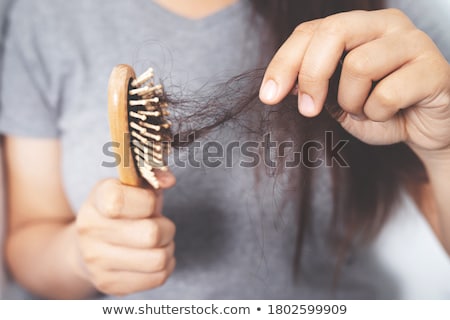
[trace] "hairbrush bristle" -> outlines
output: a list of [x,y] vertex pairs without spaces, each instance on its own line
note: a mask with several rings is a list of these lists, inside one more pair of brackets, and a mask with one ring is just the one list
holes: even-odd
[[170,129],[171,123],[164,118],[169,114],[166,109],[168,105],[162,84],[154,85],[154,78],[153,69],[151,68],[130,82],[128,92],[129,96],[128,103],[128,119],[130,134],[131,151],[137,168],[141,176],[155,189],[159,189],[159,183],[154,173],[154,169],[165,171],[167,170],[167,158],[170,151],[170,144],[172,137]]

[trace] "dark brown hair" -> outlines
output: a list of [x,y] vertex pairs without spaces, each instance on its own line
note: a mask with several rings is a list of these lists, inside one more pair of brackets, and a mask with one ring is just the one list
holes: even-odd
[[[341,128],[334,118],[339,115],[340,109],[337,103],[338,70],[331,82],[326,111],[314,119],[308,119],[298,116],[296,108],[288,108],[288,112],[277,112],[274,117],[273,128],[289,126],[290,130],[281,130],[280,135],[290,134],[292,139],[298,142],[322,138],[325,130],[331,130],[336,138],[350,141],[344,151],[349,167],[335,166],[331,167],[332,172],[333,214],[329,240],[337,244],[336,248],[340,262],[345,258],[345,254],[354,239],[363,241],[372,239],[386,221],[397,198],[401,187],[416,183],[425,179],[424,169],[420,161],[404,143],[388,146],[370,146],[356,139]],[[268,0],[258,1],[254,0],[254,6],[272,25],[278,35],[281,44],[298,24],[302,22],[349,10],[371,10],[382,9],[384,4],[382,0],[288,0],[274,1]],[[298,178],[302,180],[300,193],[296,266],[300,264],[302,242],[313,210],[312,205],[314,170],[301,167]],[[285,135],[279,139],[288,139]]]
[[[337,93],[339,69],[331,80],[326,107],[318,117],[311,119],[298,115],[296,99],[288,98],[277,107],[272,107],[266,118],[262,119],[257,129],[251,127],[250,131],[271,132],[277,141],[294,141],[296,148],[311,140],[324,142],[325,131],[332,132],[335,140],[349,141],[342,153],[349,167],[334,165],[329,168],[332,179],[330,192],[333,199],[330,210],[332,214],[329,236],[330,243],[336,252],[337,266],[342,264],[350,247],[356,242],[360,243],[373,239],[387,219],[399,195],[400,188],[425,180],[426,175],[422,164],[409,148],[403,143],[387,146],[373,146],[363,143],[346,132],[335,119],[342,112],[337,103]],[[238,120],[255,105],[262,111],[258,97],[258,90],[264,70],[258,70],[235,77],[221,86],[215,95],[209,96],[207,100],[200,103],[204,107],[194,108],[201,111],[182,120],[186,123],[197,123],[194,127],[184,131],[184,135],[194,134],[195,138],[203,136],[215,128],[231,120]],[[368,10],[381,9],[384,5],[382,0],[253,0],[256,12],[263,16],[272,27],[279,40],[279,46],[285,40],[297,25],[303,22],[350,10]],[[297,201],[298,215],[298,229],[296,257],[294,262],[295,270],[300,270],[303,240],[313,214],[313,199],[317,170],[301,166],[293,170],[289,169],[288,189],[292,193],[286,195],[286,199]],[[274,174],[279,176],[285,172],[286,155],[280,158]],[[223,108],[224,104],[230,105],[230,97],[239,97],[231,101],[232,109]],[[323,159],[332,163],[333,158]]]

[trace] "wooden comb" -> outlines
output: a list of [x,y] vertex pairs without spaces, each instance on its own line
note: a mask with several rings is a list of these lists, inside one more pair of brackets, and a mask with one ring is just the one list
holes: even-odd
[[120,157],[116,158],[118,166],[119,178],[123,184],[140,187],[150,185],[155,189],[159,189],[159,183],[154,170],[167,171],[167,158],[170,151],[170,143],[172,139],[171,124],[166,118],[169,114],[167,110],[168,103],[161,83],[155,86],[153,69],[149,69],[137,78],[132,67],[122,64],[115,67],[110,76],[108,88],[108,111],[111,137],[113,142],[119,143],[119,153]]

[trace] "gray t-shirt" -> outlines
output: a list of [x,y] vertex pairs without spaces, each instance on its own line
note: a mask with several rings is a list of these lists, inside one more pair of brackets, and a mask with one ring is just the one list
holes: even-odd
[[[46,0],[17,0],[11,18],[12,23],[6,48],[3,102],[0,119],[0,129],[4,134],[61,139],[63,184],[72,209],[77,212],[95,183],[102,178],[117,176],[117,169],[101,166],[102,162],[112,160],[103,153],[103,146],[110,140],[106,106],[108,77],[115,64],[126,63],[133,65],[138,73],[150,66],[155,67],[157,75],[162,76],[166,87],[177,86],[192,92],[208,82],[216,83],[249,69],[264,65],[269,57],[260,54],[262,46],[268,52],[275,50],[269,29],[254,13],[248,1],[243,0],[215,14],[199,20],[190,20],[171,13],[149,0],[120,1],[116,0],[80,1]],[[296,238],[296,213],[291,203],[280,209],[283,190],[276,189],[274,179],[260,176],[259,187],[255,192],[256,176],[252,170],[236,166],[230,167],[172,168],[178,180],[177,186],[166,192],[164,213],[177,224],[177,267],[173,275],[163,287],[128,297],[152,299],[310,299],[333,298],[395,298],[395,290],[390,290],[391,279],[372,261],[369,250],[355,249],[342,266],[339,286],[333,290],[333,278],[336,259],[325,239],[330,215],[327,204],[331,201],[325,173],[316,194],[314,219],[305,240],[302,274],[299,283],[293,280],[293,262]],[[226,127],[214,137],[223,143],[242,138],[237,131]]]

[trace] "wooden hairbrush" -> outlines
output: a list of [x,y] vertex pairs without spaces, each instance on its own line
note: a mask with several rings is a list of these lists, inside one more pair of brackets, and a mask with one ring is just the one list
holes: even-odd
[[153,69],[149,69],[137,78],[132,67],[123,64],[115,67],[110,76],[108,88],[108,109],[110,129],[112,141],[119,143],[119,149],[118,168],[120,181],[126,185],[143,187],[148,184],[155,189],[159,189],[159,183],[154,170],[167,171],[167,158],[170,151],[170,143],[172,139],[171,127],[170,122],[165,118],[168,114],[167,108],[168,104],[162,84],[155,85],[153,78]]

